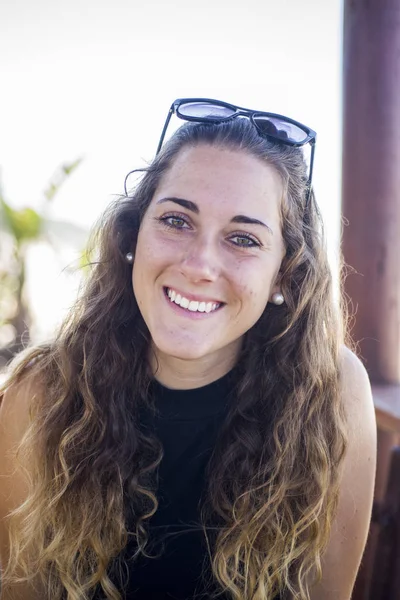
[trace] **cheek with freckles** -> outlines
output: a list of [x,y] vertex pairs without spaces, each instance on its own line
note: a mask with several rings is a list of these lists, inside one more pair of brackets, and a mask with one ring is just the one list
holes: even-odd
[[253,278],[251,282],[247,281],[241,286],[240,294],[243,304],[250,305],[254,309],[258,309],[262,312],[267,304],[269,296],[269,291],[272,284],[270,280],[262,281],[259,276],[258,278]]
[[264,285],[260,285],[260,279],[243,282],[241,286],[236,288],[237,299],[236,304],[236,309],[232,321],[232,326],[236,325],[239,329],[244,331],[249,329],[258,321],[265,309],[268,299],[269,281],[264,283]]

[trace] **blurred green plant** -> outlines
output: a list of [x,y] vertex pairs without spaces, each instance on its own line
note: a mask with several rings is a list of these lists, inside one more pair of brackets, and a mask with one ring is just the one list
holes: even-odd
[[26,276],[26,267],[27,255],[32,244],[45,240],[48,244],[54,248],[52,237],[63,235],[81,246],[86,242],[87,234],[86,230],[66,221],[59,221],[53,220],[48,217],[49,204],[53,201],[63,184],[76,170],[83,160],[79,158],[73,162],[61,165],[50,180],[43,194],[42,208],[38,211],[29,206],[21,209],[15,209],[5,200],[0,181],[0,340],[0,368],[4,365],[29,342],[30,337],[31,317],[28,304],[24,292]]

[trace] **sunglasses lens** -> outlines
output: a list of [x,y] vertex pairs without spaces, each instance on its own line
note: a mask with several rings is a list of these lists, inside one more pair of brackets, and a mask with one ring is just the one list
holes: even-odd
[[233,115],[236,111],[233,109],[228,107],[205,102],[188,102],[180,105],[177,112],[183,117],[203,118],[219,120],[220,119],[224,119]]
[[269,117],[262,115],[254,115],[253,118],[254,122],[257,126],[260,132],[269,135],[287,142],[304,143],[307,138],[307,133],[297,126],[293,124],[274,117]]

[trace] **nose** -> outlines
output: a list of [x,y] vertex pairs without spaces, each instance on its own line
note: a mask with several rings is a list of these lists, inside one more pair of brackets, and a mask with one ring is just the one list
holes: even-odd
[[180,266],[182,274],[189,280],[195,283],[202,281],[215,281],[219,275],[220,269],[218,250],[212,240],[203,237],[195,240],[188,246],[184,255]]

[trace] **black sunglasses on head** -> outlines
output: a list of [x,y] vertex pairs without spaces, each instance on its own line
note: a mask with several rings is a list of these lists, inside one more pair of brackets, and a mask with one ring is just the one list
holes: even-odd
[[[256,128],[260,135],[283,144],[298,147],[310,143],[311,151],[309,175],[307,184],[308,190],[306,204],[310,199],[316,137],[316,132],[310,128],[294,120],[279,114],[253,110],[240,107],[224,102],[212,99],[202,98],[184,98],[175,100],[170,107],[157,148],[156,155],[160,152],[170,120],[173,114],[183,120],[207,123],[220,123],[229,121],[239,116],[248,118]],[[126,183],[127,179],[131,172],[125,178],[125,193],[127,196]]]

